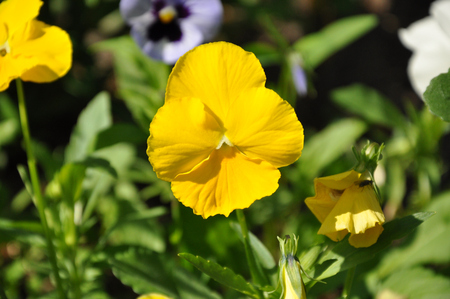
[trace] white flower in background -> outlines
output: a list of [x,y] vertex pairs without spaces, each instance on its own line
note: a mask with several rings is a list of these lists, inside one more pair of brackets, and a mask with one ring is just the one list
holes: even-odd
[[406,29],[399,29],[399,35],[400,39],[404,46],[410,49],[413,53],[408,66],[408,75],[415,91],[422,97],[427,87],[432,79],[442,73],[447,73],[450,67],[450,0],[439,0],[432,3],[429,16],[413,23]]
[[155,59],[163,61],[168,64],[173,64],[186,52],[206,41],[210,40],[217,32],[220,26],[222,20],[223,10],[220,0],[121,0],[120,5],[120,10],[123,17],[131,27],[131,34],[136,42],[147,55]]

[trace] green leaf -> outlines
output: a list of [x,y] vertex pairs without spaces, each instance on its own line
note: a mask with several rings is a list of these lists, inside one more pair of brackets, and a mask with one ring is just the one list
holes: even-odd
[[125,251],[121,251],[111,254],[108,260],[114,274],[122,283],[131,287],[136,293],[141,294],[156,292],[164,294],[170,297],[178,297],[174,281],[171,274],[171,270],[168,266],[162,255],[155,253],[150,250],[136,247],[130,247]]
[[174,278],[176,282],[176,286],[181,298],[191,298],[214,299],[220,299],[221,296],[215,292],[211,290],[199,279],[183,268],[177,267],[173,273]]
[[96,140],[95,149],[99,149],[123,142],[135,144],[145,143],[148,136],[139,128],[134,125],[130,124],[115,124],[110,127],[99,133]]
[[371,259],[382,250],[390,246],[393,241],[401,238],[410,233],[418,226],[436,213],[432,212],[423,212],[407,216],[403,218],[394,220],[383,225],[384,230],[375,244],[367,248],[355,248],[348,243],[348,238],[340,242],[320,258],[318,263],[315,267],[314,276],[316,279],[321,280],[333,276],[342,271],[346,270]]
[[294,48],[301,54],[307,67],[315,68],[329,57],[371,30],[377,25],[378,21],[376,15],[360,15],[341,19],[327,26],[319,32],[310,34],[304,37],[294,44]]
[[177,254],[192,264],[201,271],[220,283],[230,288],[240,292],[254,298],[259,298],[258,294],[254,287],[249,283],[241,276],[236,274],[229,268],[225,268],[214,262],[206,260],[198,256],[193,255],[188,253],[182,253]]
[[117,179],[118,175],[116,171],[109,161],[105,159],[94,157],[89,157],[84,160],[80,162],[77,162],[77,164],[82,165],[88,168],[93,168],[102,170],[106,172],[112,176],[113,177]]
[[73,203],[78,199],[81,194],[82,188],[82,184],[85,176],[86,166],[74,163],[69,163],[64,165],[58,175],[58,181],[60,185],[62,198],[67,201]]
[[397,294],[406,296],[410,299],[433,299],[448,298],[450,291],[450,278],[436,274],[432,270],[419,267],[414,268],[409,268],[394,272],[381,285],[380,289],[387,289]]
[[116,38],[93,44],[92,49],[97,52],[102,51],[109,51],[113,53],[115,62],[115,72],[117,80],[119,94],[123,99],[134,118],[141,128],[147,131],[151,120],[158,109],[163,103],[165,88],[169,73],[169,67],[163,63],[153,60],[145,55],[132,39],[129,35]]
[[150,249],[156,252],[164,252],[166,244],[163,236],[163,232],[156,218],[166,213],[165,209],[160,207],[147,210],[144,204],[139,200],[134,201],[107,197],[98,202],[98,211],[107,230],[101,238],[99,242],[102,246],[108,241],[109,244],[118,245],[139,246]]
[[446,122],[450,122],[450,69],[448,73],[441,74],[436,77],[432,79],[423,96],[425,102],[428,106],[431,112],[440,117]]
[[76,125],[72,133],[69,144],[66,149],[65,154],[65,161],[70,162],[79,161],[84,159],[94,150],[95,140],[98,133],[109,127],[112,123],[110,107],[110,100],[109,95],[105,92],[101,92],[93,99],[81,113],[79,117]]
[[271,45],[259,42],[254,42],[246,45],[244,47],[245,50],[254,53],[255,55],[261,63],[262,66],[267,66],[276,64],[280,64],[282,60],[282,58],[280,54],[275,47],[271,46]]
[[[277,265],[269,250],[265,246],[253,233],[249,232],[250,240],[250,244],[255,254],[256,259],[264,269],[274,269]],[[236,231],[239,238],[243,243],[244,242],[241,228],[239,224],[235,222],[231,223],[232,228]]]
[[405,119],[401,112],[387,99],[377,91],[361,84],[354,84],[349,86],[337,89],[336,89],[330,94],[333,101],[349,111],[364,118],[371,123],[392,127],[404,126]]
[[328,125],[326,128],[313,136],[306,142],[301,157],[298,161],[297,164],[299,171],[308,178],[313,178],[318,176],[321,170],[340,157],[344,153],[350,150],[352,146],[356,141],[367,129],[367,125],[362,121],[354,119],[345,119]]
[[43,236],[43,230],[41,225],[39,222],[23,221],[15,221],[7,219],[0,218],[0,243],[4,243],[8,242],[12,240],[18,241],[36,246],[45,246],[45,239]]
[[383,277],[394,272],[401,268],[408,267],[423,263],[449,263],[450,261],[450,230],[450,192],[446,192],[431,201],[431,203],[426,210],[436,211],[436,215],[431,219],[419,227],[411,242],[406,242],[407,245],[393,250],[381,261],[378,271],[378,276]]

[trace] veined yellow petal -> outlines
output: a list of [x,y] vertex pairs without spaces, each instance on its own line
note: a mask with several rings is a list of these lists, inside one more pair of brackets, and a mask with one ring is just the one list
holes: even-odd
[[37,20],[34,20],[29,23],[29,28],[23,32],[29,36],[25,41],[19,41],[17,36],[11,43],[12,55],[17,62],[25,67],[20,78],[25,81],[30,81],[38,83],[51,82],[65,75],[70,68],[72,63],[72,44],[70,38],[66,32],[58,27],[54,26],[50,26]]
[[318,178],[316,179],[322,184],[329,188],[337,190],[342,190],[346,189],[356,182],[359,178],[361,174],[353,170],[352,170],[338,174],[325,177]]
[[25,1],[21,0],[7,0],[0,3],[0,22],[8,25],[9,36],[13,35],[16,30],[20,28],[26,23],[37,17],[39,13],[40,8],[43,3],[41,0],[29,0]]
[[179,59],[172,71],[169,78],[166,90],[166,101],[186,97],[192,97],[199,98],[219,119],[224,120],[230,108],[230,104],[238,98],[242,92],[253,87],[263,87],[265,83],[266,79],[264,71],[259,61],[253,53],[247,52],[238,46],[225,42],[217,42],[199,46],[188,52]]
[[380,223],[376,223],[374,227],[367,229],[364,233],[356,234],[352,234],[349,238],[349,242],[354,248],[368,247],[376,243],[378,239],[378,238],[384,229],[383,228]]
[[185,205],[192,208],[195,214],[201,215],[204,219],[217,214],[221,214],[228,216],[233,210],[247,208],[256,200],[274,193],[278,187],[278,181],[280,177],[280,172],[270,164],[260,159],[252,159],[239,152],[236,148],[225,144],[219,149],[214,151],[209,158],[194,168],[191,172],[177,176],[172,182],[172,190],[176,198]]
[[331,189],[322,184],[319,179],[316,178],[314,181],[315,190],[316,194],[314,197],[309,197],[305,199],[305,203],[311,211],[321,223],[323,223],[334,207],[342,194],[342,191]]
[[[6,42],[7,42],[9,36],[8,31],[7,25],[1,22],[0,23],[0,49],[1,49],[6,46]],[[0,55],[1,58],[4,55]]]
[[159,109],[150,126],[150,136],[148,140],[148,145],[147,154],[152,165],[159,178],[169,181],[173,180],[178,174],[190,171],[198,164],[209,157],[220,141],[223,135],[223,129],[210,112],[208,108],[198,99],[192,98],[184,98],[167,102]]
[[15,64],[10,55],[6,55],[5,57],[0,57],[0,92],[5,90],[8,88],[11,81],[12,80],[19,77],[21,73],[21,69]]
[[343,231],[350,232],[352,235],[365,232],[365,231],[378,225],[384,223],[384,217],[372,186],[360,187],[356,184],[346,189],[333,209],[324,221],[318,233],[327,235],[337,232]]
[[303,128],[290,104],[283,100],[273,91],[264,87],[243,90],[239,96],[230,104],[230,111],[224,121],[226,133],[231,142],[236,146],[246,155],[253,158],[260,158],[270,163],[277,168],[285,166],[293,163],[300,157],[303,146]]
[[351,195],[355,197],[352,213],[353,217],[353,230],[349,230],[352,234],[356,234],[363,233],[368,229],[374,227],[378,224],[381,224],[385,222],[385,217],[382,211],[374,190],[372,185],[369,185],[362,188],[361,187],[355,188],[350,189],[349,192],[354,190],[355,194]]

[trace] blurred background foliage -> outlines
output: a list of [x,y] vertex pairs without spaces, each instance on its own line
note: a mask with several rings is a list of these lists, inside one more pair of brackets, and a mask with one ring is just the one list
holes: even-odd
[[[303,203],[305,198],[314,194],[313,178],[349,170],[355,163],[351,150],[353,144],[363,145],[367,139],[386,145],[376,178],[381,190],[387,222],[420,211],[438,212],[405,238],[395,241],[389,249],[375,255],[375,251],[357,269],[351,298],[448,298],[450,291],[450,177],[450,150],[449,125],[431,114],[411,88],[406,73],[407,63],[411,53],[402,46],[397,35],[398,30],[427,15],[431,1],[375,0],[223,0],[224,21],[217,39],[232,42],[254,52],[261,61],[268,77],[267,86],[274,89],[293,105],[305,129],[305,148],[298,163],[282,169],[280,187],[274,195],[256,202],[245,211],[250,229],[257,237],[254,241],[262,266],[276,286],[276,262],[280,256],[277,237],[292,233],[300,236],[299,255],[307,273],[314,274],[321,249],[332,242],[317,234],[320,224]],[[171,67],[145,57],[128,35],[129,30],[118,12],[119,0],[47,0],[38,19],[65,29],[71,36],[74,48],[72,69],[65,77],[51,84],[24,83],[34,145],[45,193],[52,207],[48,211],[49,224],[54,231],[62,277],[66,284],[78,285],[83,298],[135,298],[140,294],[156,291],[180,298],[244,298],[242,294],[224,287],[176,255],[183,252],[215,262],[249,278],[239,231],[226,217],[217,216],[204,220],[174,200],[168,183],[157,179],[145,154],[149,123],[164,100],[165,84]],[[37,213],[26,189],[29,185],[18,117],[15,83],[5,92],[0,94],[0,283],[10,298],[55,298],[46,256],[45,244]],[[286,58],[291,53],[301,53],[308,78],[308,95],[297,97],[289,73]],[[309,298],[338,298],[346,276],[342,267],[323,284],[307,283]],[[362,14],[373,14],[363,19],[346,19]],[[68,297],[77,298],[73,289]],[[345,19],[348,23],[335,23]]]

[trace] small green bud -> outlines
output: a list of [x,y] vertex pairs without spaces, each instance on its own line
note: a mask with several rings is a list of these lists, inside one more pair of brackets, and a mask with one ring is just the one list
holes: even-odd
[[279,264],[280,270],[279,274],[279,278],[282,288],[282,293],[280,299],[306,299],[306,295],[304,286],[301,275],[301,267],[298,259],[296,255],[298,240],[298,236],[297,238],[294,234],[292,238],[287,235],[285,239],[278,238],[280,245],[281,254],[282,254]]
[[354,168],[354,170],[360,173],[364,173],[364,172],[368,171],[372,177],[377,166],[379,161],[382,157],[381,153],[384,147],[384,144],[379,145],[378,143],[374,142],[370,143],[369,140],[366,145],[362,148],[360,152],[357,152],[353,146],[353,152],[358,162],[358,163]]

